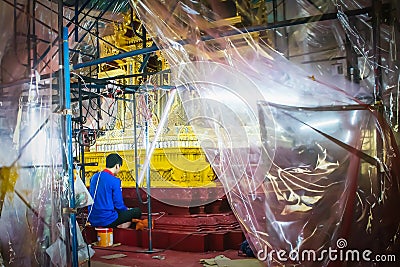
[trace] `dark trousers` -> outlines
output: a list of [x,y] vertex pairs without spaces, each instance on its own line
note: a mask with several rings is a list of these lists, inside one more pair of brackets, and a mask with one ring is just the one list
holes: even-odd
[[123,223],[124,223],[132,221],[132,219],[139,219],[141,216],[141,210],[138,208],[134,208],[127,210],[118,212],[118,217],[114,222],[104,227],[110,228],[114,228]]

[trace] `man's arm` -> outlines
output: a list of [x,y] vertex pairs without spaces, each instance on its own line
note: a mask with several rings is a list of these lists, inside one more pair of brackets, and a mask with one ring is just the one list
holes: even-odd
[[117,211],[127,210],[128,209],[125,205],[123,201],[122,192],[121,181],[117,178],[115,183],[113,183],[113,200],[114,206]]

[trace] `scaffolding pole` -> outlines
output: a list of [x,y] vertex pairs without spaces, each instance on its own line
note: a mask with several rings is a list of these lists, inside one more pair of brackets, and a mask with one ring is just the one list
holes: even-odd
[[78,267],[77,239],[76,217],[75,208],[75,200],[74,183],[73,166],[72,143],[72,115],[70,111],[71,107],[70,77],[69,62],[68,30],[68,27],[63,27],[63,54],[64,76],[65,98],[66,122],[66,131],[67,137],[66,141],[67,155],[67,159],[69,190],[69,203],[70,223],[72,238],[71,242],[72,250],[72,267]]

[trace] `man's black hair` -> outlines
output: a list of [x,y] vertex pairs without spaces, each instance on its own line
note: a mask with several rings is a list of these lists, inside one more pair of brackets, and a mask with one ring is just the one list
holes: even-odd
[[120,164],[118,165],[122,166],[122,159],[119,155],[115,153],[110,153],[106,158],[106,168],[113,168],[116,164]]

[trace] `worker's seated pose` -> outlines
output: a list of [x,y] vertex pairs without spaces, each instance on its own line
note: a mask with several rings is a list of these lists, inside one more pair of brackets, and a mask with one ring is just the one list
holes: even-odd
[[94,201],[93,205],[89,206],[88,214],[88,219],[92,226],[111,228],[126,228],[130,227],[133,219],[139,219],[141,216],[141,210],[138,208],[132,208],[128,209],[125,205],[122,196],[122,191],[121,180],[115,176],[119,172],[123,162],[121,157],[115,153],[111,153],[106,158],[106,169],[93,175],[91,179],[89,191]]

